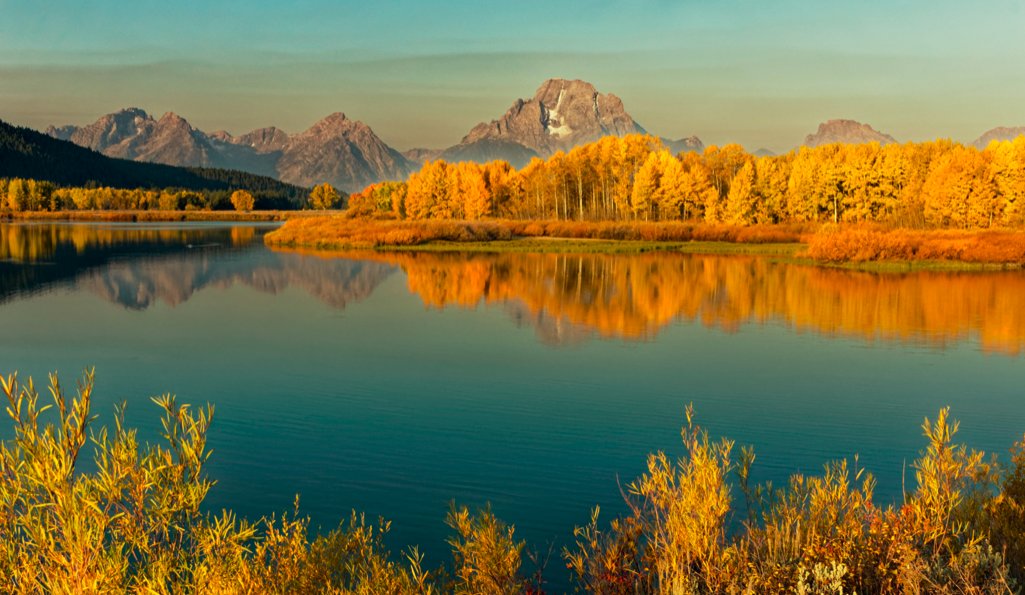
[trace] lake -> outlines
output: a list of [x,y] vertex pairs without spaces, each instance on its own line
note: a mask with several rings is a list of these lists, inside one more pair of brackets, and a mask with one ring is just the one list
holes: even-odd
[[[417,543],[435,564],[446,557],[444,516],[451,499],[470,505],[489,503],[530,542],[563,544],[596,504],[612,514],[624,511],[619,489],[643,471],[646,453],[661,449],[678,455],[685,405],[693,403],[701,426],[756,448],[755,479],[782,483],[791,472],[817,473],[825,462],[854,455],[879,478],[877,501],[899,501],[903,476],[913,490],[912,462],[924,444],[919,425],[946,405],[961,422],[960,439],[975,448],[1004,454],[1025,429],[1025,272],[874,274],[787,264],[764,257],[653,253],[626,255],[391,253],[317,254],[270,250],[261,242],[267,226],[211,224],[1,224],[0,234],[0,373],[18,372],[44,386],[46,372],[58,371],[66,387],[88,367],[96,367],[95,408],[100,424],[111,420],[114,403],[128,401],[128,421],[151,441],[159,435],[158,409],[148,398],[170,391],[187,403],[216,405],[209,473],[217,482],[206,503],[211,511],[227,507],[252,518],[290,509],[296,493],[314,523],[330,529],[353,508],[393,520],[392,551]],[[5,422],[0,439],[12,434]]]

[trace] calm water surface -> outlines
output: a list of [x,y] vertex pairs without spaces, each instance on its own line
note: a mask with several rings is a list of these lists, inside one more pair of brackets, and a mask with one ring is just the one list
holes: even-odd
[[438,563],[445,554],[443,518],[450,499],[472,505],[488,503],[532,543],[566,539],[596,503],[612,513],[623,510],[616,478],[626,484],[643,470],[645,454],[660,448],[677,454],[684,406],[693,401],[703,426],[757,448],[756,479],[780,482],[793,472],[817,473],[825,461],[854,455],[879,478],[879,499],[899,499],[903,467],[923,445],[919,424],[947,404],[962,423],[961,438],[976,448],[1003,453],[1025,430],[1025,277],[1023,273],[877,275],[780,264],[764,258],[665,254],[623,255],[302,254],[267,250],[260,239],[268,227],[213,224],[0,224],[0,371],[43,379],[48,371],[59,371],[66,385],[86,367],[97,368],[96,412],[109,421],[116,401],[128,400],[128,420],[153,440],[158,436],[158,412],[148,397],[170,391],[187,403],[216,405],[210,473],[218,482],[207,502],[212,511],[228,506],[251,518],[290,508],[296,492],[315,523],[330,528],[352,508],[393,519],[392,549],[416,542]]

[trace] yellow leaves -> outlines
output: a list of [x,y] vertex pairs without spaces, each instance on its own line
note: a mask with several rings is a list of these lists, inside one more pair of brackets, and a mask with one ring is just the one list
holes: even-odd
[[518,576],[524,542],[517,542],[514,537],[514,527],[506,525],[496,518],[488,506],[473,516],[466,507],[457,507],[453,501],[445,523],[457,532],[448,542],[452,548],[456,566],[456,576],[455,593],[470,595],[496,595],[521,593],[525,584]]
[[[542,582],[525,580],[520,573],[524,543],[488,508],[475,512],[453,505],[446,520],[452,531],[453,564],[447,574],[424,571],[422,554],[412,547],[396,562],[383,544],[391,524],[381,518],[375,524],[356,512],[327,536],[311,537],[308,518],[300,516],[297,498],[294,512],[249,523],[226,511],[216,516],[199,514],[198,508],[211,482],[204,477],[205,439],[213,410],[190,408],[169,395],[153,398],[164,413],[166,447],[137,448],[134,431],[124,429],[119,409],[113,431],[94,433],[96,472],[65,473],[78,457],[80,429],[88,426],[93,377],[88,374],[75,399],[66,399],[56,378],[51,378],[53,423],[41,422],[39,399],[30,381],[22,387],[14,375],[0,378],[0,385],[14,413],[15,439],[0,443],[0,574],[15,592],[79,593],[90,592],[305,593],[428,594],[438,592],[477,594],[537,592]],[[964,592],[1010,592],[1009,572],[1020,572],[1025,558],[1025,437],[1014,449],[1010,467],[983,462],[982,455],[954,443],[958,427],[946,408],[921,427],[929,443],[915,466],[919,487],[903,507],[877,508],[872,502],[874,480],[858,466],[858,459],[829,463],[819,476],[794,476],[784,489],[747,487],[754,452],[743,448],[739,466],[732,461],[733,441],[713,439],[695,423],[693,407],[687,406],[681,437],[685,455],[676,460],[659,451],[648,458],[647,472],[630,485],[630,514],[601,527],[596,506],[587,525],[574,529],[574,548],[563,555],[583,591],[597,593]],[[729,476],[735,470],[759,514],[735,531],[728,530],[733,509]]]
[[235,190],[230,197],[230,202],[236,211],[250,211],[254,208],[255,200],[252,194],[245,190]]
[[323,183],[314,187],[308,198],[310,208],[320,210],[332,209],[338,207],[341,203],[341,195],[330,183]]
[[753,162],[746,162],[732,179],[723,214],[724,222],[735,225],[747,225],[755,223],[757,196],[755,192],[755,167]]

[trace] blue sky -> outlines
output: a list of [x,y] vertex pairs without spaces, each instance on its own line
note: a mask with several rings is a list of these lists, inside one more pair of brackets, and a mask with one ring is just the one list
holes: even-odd
[[475,123],[499,117],[516,97],[529,97],[547,77],[581,78],[622,97],[629,112],[650,131],[674,138],[697,133],[706,143],[739,142],[751,148],[789,149],[825,119],[843,117],[865,121],[903,141],[948,137],[968,142],[995,125],[1025,125],[1025,2],[1005,0],[969,2],[903,0],[818,2],[731,0],[551,2],[417,2],[401,0],[276,2],[208,0],[113,2],[104,1],[0,0],[0,119],[39,128],[50,124],[85,123],[120,107],[139,106],[157,115],[174,110],[202,129],[241,133],[267,124],[298,132],[329,112],[342,111],[371,125],[385,141],[399,148],[454,145]]

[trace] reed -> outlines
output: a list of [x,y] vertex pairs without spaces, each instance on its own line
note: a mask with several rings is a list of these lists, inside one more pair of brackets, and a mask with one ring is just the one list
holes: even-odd
[[807,256],[818,261],[837,263],[854,262],[925,262],[929,261],[975,263],[989,263],[1025,266],[1025,232],[1010,230],[987,230],[983,231],[887,229],[877,226],[861,225],[857,226],[825,226],[807,239]]
[[542,221],[518,220],[487,220],[483,221],[364,219],[337,215],[293,219],[264,238],[270,245],[331,249],[423,246],[438,242],[461,243],[497,242],[515,239],[558,238],[562,239],[661,242],[723,242],[760,244],[797,242],[812,228],[797,225],[781,226],[758,225],[738,226],[676,222]]
[[[427,569],[416,547],[393,556],[384,543],[391,524],[353,512],[332,532],[314,537],[299,509],[249,522],[228,511],[215,515],[201,511],[201,504],[214,483],[205,472],[213,407],[194,409],[167,395],[153,399],[162,416],[163,442],[144,445],[124,422],[124,405],[117,407],[112,428],[93,428],[93,373],[87,372],[72,396],[51,375],[48,398],[42,400],[31,379],[22,384],[15,375],[0,378],[12,430],[0,445],[0,576],[4,593],[226,593],[497,594],[544,593],[544,562],[532,572],[524,571],[525,543],[488,508],[475,511],[453,504],[447,516],[453,560],[443,568]],[[596,507],[587,524],[577,528],[563,557],[579,592],[607,594],[918,593],[959,594],[1017,593],[1025,574],[1025,438],[1015,445],[1006,465],[955,442],[958,425],[945,409],[921,425],[926,444],[913,468],[916,485],[900,505],[881,506],[874,501],[875,479],[854,460],[828,463],[819,476],[794,475],[783,488],[748,483],[755,452],[725,439],[714,440],[697,423],[689,406],[681,435],[685,453],[676,460],[661,452],[649,455],[646,472],[625,489],[629,513],[604,524]],[[89,442],[94,465],[88,471],[80,464]]]

